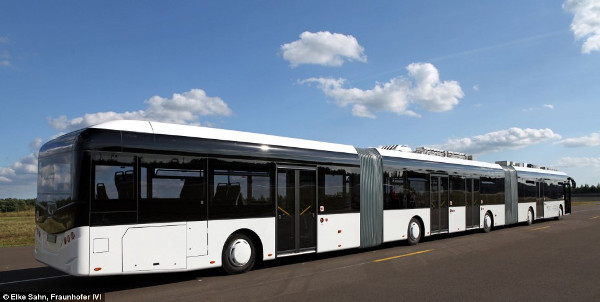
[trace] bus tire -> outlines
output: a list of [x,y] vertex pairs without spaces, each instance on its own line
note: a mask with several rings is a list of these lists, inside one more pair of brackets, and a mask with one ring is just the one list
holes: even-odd
[[530,208],[528,209],[527,220],[527,225],[532,225],[534,220],[534,214],[532,209]]
[[224,270],[229,274],[239,274],[250,270],[254,266],[256,258],[256,250],[253,242],[247,235],[240,233],[234,233],[229,237],[224,246],[222,253],[222,265]]
[[413,217],[410,221],[408,225],[407,234],[407,244],[413,246],[411,245],[416,245],[420,240],[422,236],[423,231],[420,223],[418,219]]
[[485,233],[489,233],[492,229],[493,223],[493,219],[490,212],[489,211],[485,213],[483,223],[483,230]]

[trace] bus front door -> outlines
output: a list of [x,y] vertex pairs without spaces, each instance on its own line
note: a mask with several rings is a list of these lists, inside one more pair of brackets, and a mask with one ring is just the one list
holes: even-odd
[[277,254],[281,255],[297,253],[308,251],[314,251],[316,247],[316,169],[298,168],[289,167],[291,168],[279,168],[277,175],[277,226],[276,230],[277,234]]

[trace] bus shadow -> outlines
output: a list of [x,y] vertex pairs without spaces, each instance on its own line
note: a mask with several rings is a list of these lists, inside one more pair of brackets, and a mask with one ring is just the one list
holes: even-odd
[[[26,269],[9,271],[0,273],[0,292],[50,293],[105,293],[177,283],[195,280],[198,276],[198,271],[169,273],[109,276],[87,277],[74,277],[49,267]],[[224,271],[217,269],[202,270],[203,274],[215,276],[224,275]]]
[[[0,272],[0,292],[43,293],[106,293],[166,285],[192,281],[200,279],[225,277],[228,275],[220,268],[183,272],[108,276],[86,277],[74,277],[49,267],[36,268]],[[253,270],[259,271],[276,267],[284,268],[296,264],[321,260],[362,253],[376,249],[375,247],[366,249],[354,249],[317,254],[308,254],[281,258],[271,261],[257,262]]]
[[56,278],[60,276],[66,276],[65,274],[49,267],[38,267],[36,268],[20,269],[0,272],[0,290],[4,290],[8,286],[12,284],[16,284],[21,283],[25,280],[38,279],[52,278]]

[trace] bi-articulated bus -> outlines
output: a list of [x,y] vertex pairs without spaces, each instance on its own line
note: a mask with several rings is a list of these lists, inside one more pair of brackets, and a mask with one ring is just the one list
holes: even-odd
[[570,189],[576,185],[565,173],[506,162],[497,164],[411,152],[402,152],[392,148],[357,148],[353,146],[217,129],[143,121],[113,121],[90,127],[61,136],[44,144],[39,153],[38,191],[36,207],[35,256],[37,260],[72,275],[87,276],[183,271],[222,267],[229,273],[240,273],[251,269],[255,262],[293,255],[372,247],[387,242],[403,240],[412,245],[431,235],[477,229],[489,232],[493,227],[534,221],[570,213]]

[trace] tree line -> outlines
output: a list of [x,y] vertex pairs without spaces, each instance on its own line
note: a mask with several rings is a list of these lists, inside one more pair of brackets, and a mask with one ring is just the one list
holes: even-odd
[[25,211],[34,209],[35,205],[36,199],[24,199],[8,198],[0,199],[0,212],[12,212]]
[[600,193],[600,184],[596,185],[592,185],[584,184],[586,185],[581,185],[573,189],[572,188],[572,193],[577,194],[587,194]]

